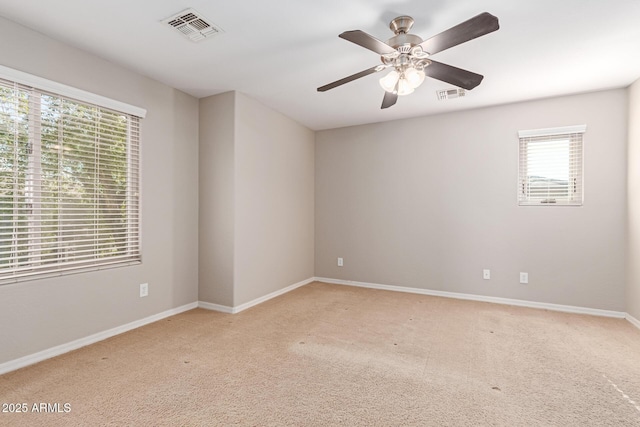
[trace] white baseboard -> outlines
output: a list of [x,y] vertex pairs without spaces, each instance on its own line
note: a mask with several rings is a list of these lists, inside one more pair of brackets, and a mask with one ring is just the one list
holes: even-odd
[[312,277],[311,278],[301,281],[286,287],[263,296],[237,306],[232,307],[201,301],[198,302],[198,307],[225,313],[235,314],[259,304],[276,297],[308,284],[316,280],[316,278]]
[[572,313],[585,314],[607,317],[620,318],[626,318],[630,321],[627,313],[623,312],[581,307],[529,301],[496,297],[432,290],[397,286],[327,278],[316,277],[315,280],[320,282],[343,285],[385,290],[451,298],[477,301],[533,308]]
[[26,356],[7,362],[0,364],[0,375],[52,358],[77,349],[106,339],[137,328],[180,313],[196,308],[199,305],[195,302],[172,309],[132,322],[101,332],[60,345]]
[[268,294],[262,297],[257,298],[253,300],[235,307],[233,309],[233,313],[237,313],[259,304],[276,297],[308,284],[316,280],[313,276],[311,278],[301,281],[281,289]]
[[640,321],[632,316],[628,313],[626,313],[626,320],[628,321],[635,326],[640,329]]
[[234,314],[233,307],[217,304],[202,301],[198,301],[197,304],[198,308],[201,308],[213,311],[216,311],[229,314]]

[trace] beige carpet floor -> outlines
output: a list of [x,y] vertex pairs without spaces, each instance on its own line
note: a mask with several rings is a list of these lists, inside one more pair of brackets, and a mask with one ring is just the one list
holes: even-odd
[[231,315],[196,309],[146,326],[44,362],[0,376],[0,403],[28,403],[30,412],[34,403],[70,404],[70,413],[0,413],[1,426],[290,426],[640,426],[640,330],[622,320],[317,283],[313,283],[238,314]]

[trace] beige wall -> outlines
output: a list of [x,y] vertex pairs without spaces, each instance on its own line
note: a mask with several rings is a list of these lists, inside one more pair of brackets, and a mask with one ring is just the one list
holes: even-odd
[[233,307],[234,281],[234,255],[235,193],[234,180],[235,168],[234,164],[235,118],[235,91],[200,99],[199,114],[200,139],[199,149],[199,300]]
[[[626,155],[627,93],[622,89],[390,122],[323,131],[316,133],[316,181],[315,276],[622,311],[625,307]],[[518,130],[563,126],[585,124],[585,201],[583,207],[517,207]],[[529,272],[529,285],[518,284],[520,271]],[[491,269],[492,278],[488,281],[482,279],[483,268]],[[336,257],[344,257],[344,267],[336,267]]]
[[[0,64],[148,109],[147,117],[142,121],[142,205],[143,265],[126,267],[0,286],[0,363],[8,361],[100,332],[197,300],[198,146],[198,102],[195,98],[89,54],[62,44],[0,17]],[[150,296],[139,299],[139,283],[149,282]]]
[[202,99],[200,107],[200,301],[234,307],[314,276],[314,132],[237,91]]
[[235,257],[234,261],[235,281],[234,305],[239,305],[314,276],[314,133],[291,119],[238,92],[236,100],[236,146],[235,168],[236,190]]
[[628,205],[628,248],[627,259],[628,273],[626,293],[627,306],[626,311],[636,319],[640,319],[640,191],[640,79],[629,88],[628,144],[628,185],[627,189]]

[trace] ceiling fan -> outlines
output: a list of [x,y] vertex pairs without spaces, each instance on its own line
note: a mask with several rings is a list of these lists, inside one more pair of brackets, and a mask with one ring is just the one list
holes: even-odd
[[484,12],[424,41],[419,36],[408,33],[415,21],[409,16],[400,16],[392,20],[389,27],[395,33],[386,43],[360,30],[346,31],[338,36],[381,55],[382,64],[370,68],[318,88],[318,92],[323,92],[368,75],[390,68],[393,70],[379,80],[385,92],[381,108],[389,108],[395,104],[398,96],[408,95],[421,84],[426,76],[469,90],[479,85],[484,76],[429,59],[431,55],[495,31],[499,29],[498,18],[488,13]]

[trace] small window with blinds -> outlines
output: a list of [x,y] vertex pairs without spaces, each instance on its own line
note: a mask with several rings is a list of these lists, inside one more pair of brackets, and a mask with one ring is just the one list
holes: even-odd
[[518,197],[519,205],[528,206],[581,206],[583,202],[583,135],[586,130],[586,125],[559,128],[519,131],[519,170]]
[[140,262],[139,177],[139,118],[133,115],[82,102],[32,87],[0,79],[0,284],[71,272],[97,269]]

